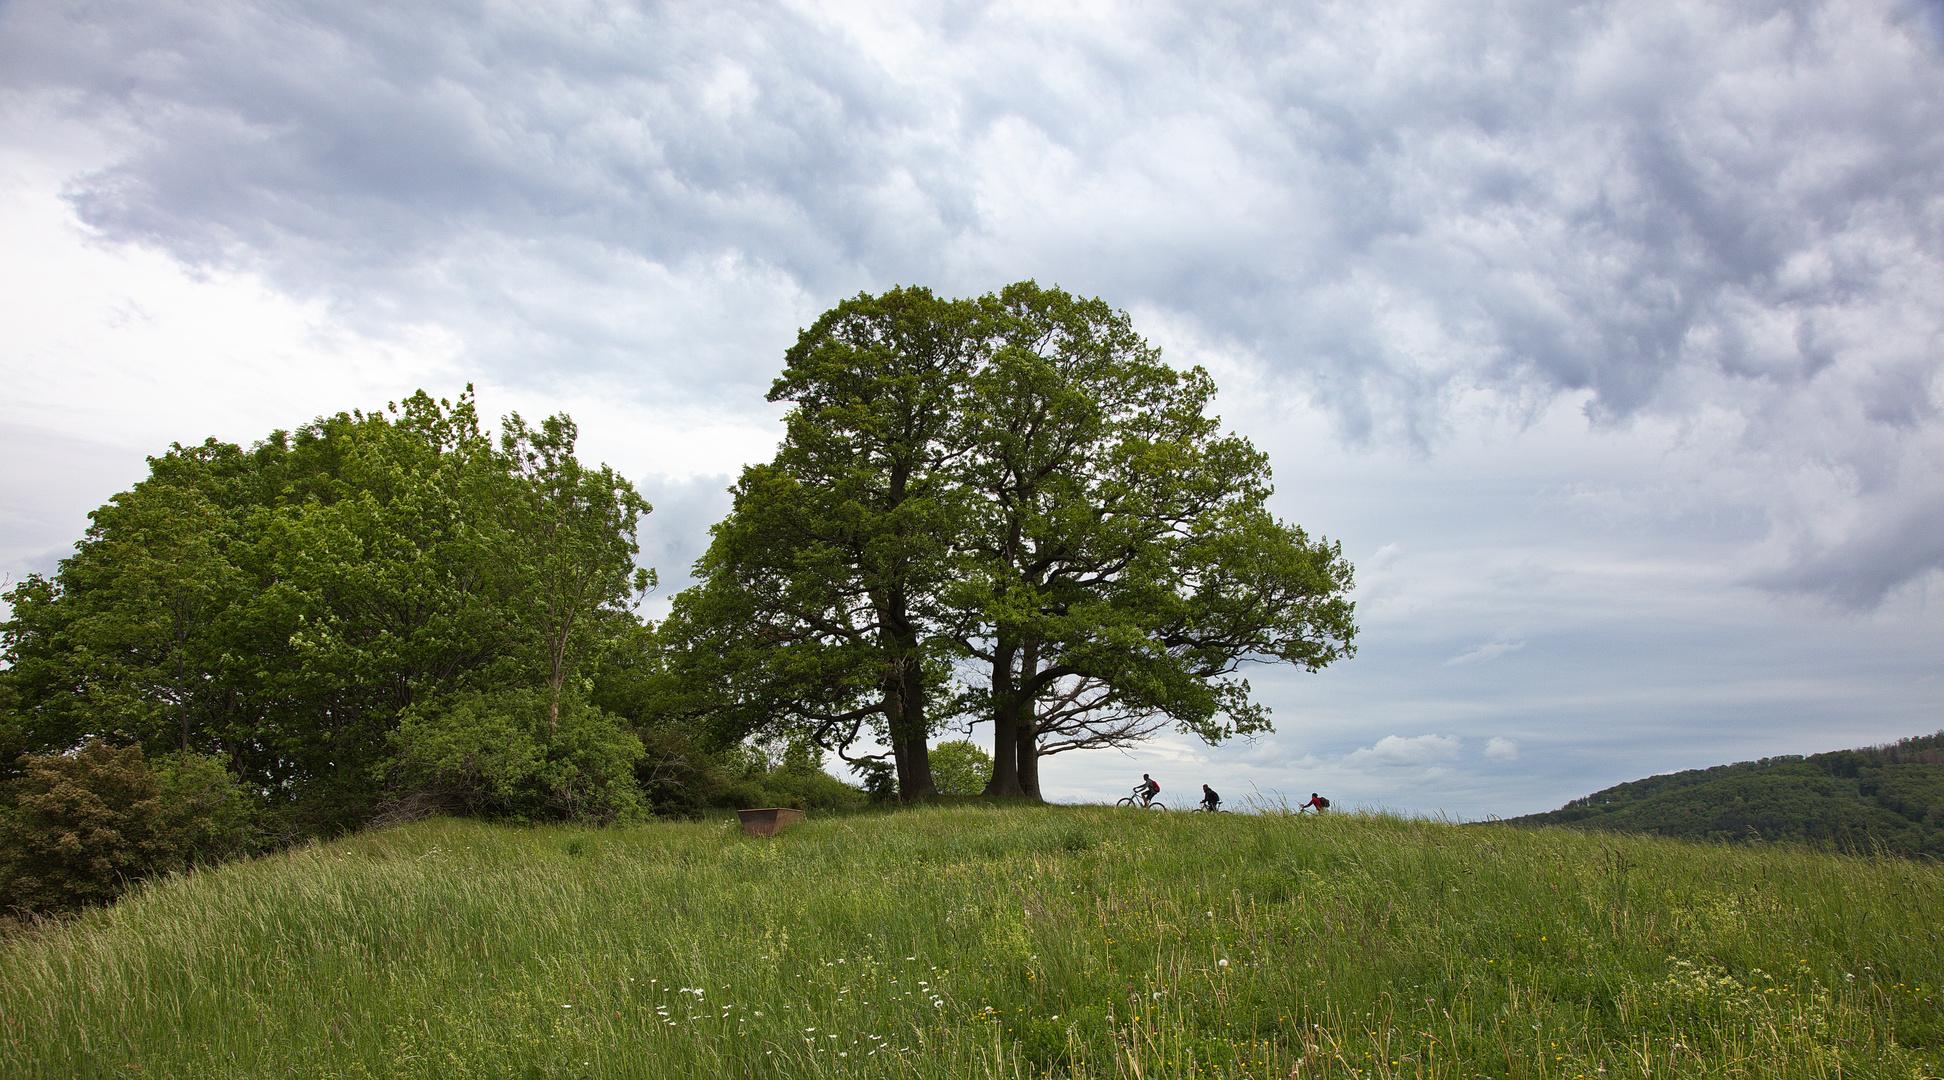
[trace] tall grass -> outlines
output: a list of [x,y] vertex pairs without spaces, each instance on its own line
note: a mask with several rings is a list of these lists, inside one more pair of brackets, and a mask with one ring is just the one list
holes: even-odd
[[808,821],[770,840],[745,838],[726,821],[598,831],[431,821],[157,883],[70,924],[0,942],[0,1074],[9,1077],[1017,1077],[1357,1077],[1936,1076],[1941,1072],[1944,870],[1908,862],[1359,816],[1198,815],[972,805]]

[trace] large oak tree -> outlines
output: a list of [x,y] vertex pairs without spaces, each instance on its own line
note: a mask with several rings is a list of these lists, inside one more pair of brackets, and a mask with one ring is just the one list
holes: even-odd
[[[1108,305],[1024,281],[976,301],[945,301],[920,288],[847,299],[801,334],[770,397],[791,402],[786,438],[773,461],[747,469],[734,489],[735,505],[697,569],[704,583],[680,596],[662,638],[682,660],[675,678],[695,709],[738,733],[804,736],[844,751],[869,727],[891,747],[902,797],[930,795],[925,739],[941,720],[969,709],[994,725],[995,764],[990,794],[1038,796],[1038,755],[1093,745],[1121,745],[1172,725],[1211,741],[1268,730],[1268,718],[1237,674],[1247,662],[1289,662],[1314,670],[1352,652],[1351,570],[1338,549],[1272,517],[1267,459],[1208,414],[1215,387],[1204,370],[1175,371]],[[948,663],[973,660],[987,673],[977,691],[942,694]]]
[[1134,332],[1126,315],[1101,302],[1023,281],[981,302],[989,349],[971,382],[954,460],[964,506],[975,508],[956,535],[965,562],[947,597],[961,647],[988,667],[995,762],[990,795],[1038,797],[1037,760],[1043,751],[1126,744],[1169,724],[1211,742],[1268,730],[1270,720],[1236,673],[1250,662],[1292,662],[1313,671],[1352,652],[1351,569],[1338,548],[1276,520],[1264,507],[1271,490],[1267,458],[1208,414],[1216,387],[1203,369],[1175,372]]

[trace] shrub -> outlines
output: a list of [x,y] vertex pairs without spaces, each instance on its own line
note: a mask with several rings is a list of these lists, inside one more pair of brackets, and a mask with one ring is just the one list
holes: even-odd
[[895,767],[892,762],[881,759],[868,759],[854,763],[854,768],[861,778],[863,789],[869,801],[877,803],[896,802],[898,795]]
[[187,860],[196,863],[214,863],[251,854],[265,846],[256,818],[256,805],[249,792],[232,775],[223,758],[172,751],[150,760],[150,765],[161,798],[165,819],[184,845]]
[[670,724],[635,728],[636,734],[643,743],[644,753],[634,766],[635,780],[655,814],[667,816],[694,817],[707,808],[726,805],[726,793],[731,777],[718,755],[707,750],[693,732],[679,725]]
[[973,796],[981,794],[990,781],[993,770],[993,757],[969,740],[956,740],[940,743],[930,750],[930,765],[936,789],[940,795]]
[[866,803],[866,792],[831,775],[823,769],[823,752],[806,742],[793,743],[774,754],[761,747],[745,745],[731,748],[723,754],[723,766],[732,775],[717,805],[729,808],[747,808],[777,806],[809,810],[838,810],[859,808]]
[[643,805],[633,769],[643,755],[643,744],[620,720],[587,703],[571,699],[561,704],[557,724],[549,725],[548,695],[542,690],[463,694],[406,711],[391,739],[396,755],[381,768],[397,797],[391,806],[519,818],[562,818],[603,823],[638,816]]
[[12,806],[0,818],[0,905],[47,914],[112,900],[138,878],[244,853],[250,846],[250,799],[232,780],[220,759],[190,754],[166,754],[151,766],[138,745],[118,748],[96,740],[71,755],[23,755]]

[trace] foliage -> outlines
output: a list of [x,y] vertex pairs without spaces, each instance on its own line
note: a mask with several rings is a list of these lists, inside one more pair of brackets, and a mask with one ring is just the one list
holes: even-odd
[[176,834],[189,862],[207,865],[246,855],[262,848],[270,838],[261,827],[256,814],[256,801],[250,792],[235,780],[224,758],[171,750],[148,760],[166,821]]
[[246,795],[232,783],[221,760],[182,754],[164,756],[151,766],[139,746],[114,747],[97,739],[71,755],[23,756],[13,805],[0,814],[0,907],[44,913],[62,912],[113,899],[137,878],[242,853],[250,845]]
[[648,807],[657,815],[694,818],[707,809],[725,805],[728,776],[720,758],[690,726],[678,724],[637,725],[634,730],[644,749],[635,766],[635,780]]
[[416,808],[519,818],[564,818],[598,823],[637,817],[643,808],[633,769],[644,753],[642,743],[621,721],[586,703],[572,699],[559,703],[548,690],[510,690],[487,694],[472,691],[406,710],[391,738],[396,754],[385,766],[387,786]]
[[1209,414],[1216,387],[1202,368],[1177,373],[1107,304],[1027,281],[980,300],[988,349],[972,376],[954,455],[966,518],[957,540],[964,561],[945,597],[959,647],[989,670],[986,712],[994,722],[993,794],[1038,796],[1037,757],[1045,751],[1130,744],[1169,724],[1211,743],[1270,730],[1268,716],[1236,673],[1245,662],[1284,662],[1313,671],[1354,653],[1350,567],[1337,547],[1276,520],[1264,507],[1271,490],[1267,458]]
[[[419,774],[391,767],[399,720],[465,697],[546,687],[550,732],[567,690],[636,624],[629,603],[651,580],[633,569],[635,522],[649,507],[612,470],[583,468],[573,457],[575,428],[562,416],[530,429],[517,415],[507,418],[498,447],[481,427],[470,394],[440,402],[421,392],[382,413],[340,413],[245,448],[211,441],[150,459],[150,476],[96,511],[88,534],[53,577],[30,576],[8,594],[14,616],[0,628],[0,685],[11,702],[9,729],[28,752],[58,754],[96,737],[139,744],[152,755],[168,750],[225,756],[240,782],[264,795],[264,813],[299,833],[326,833],[363,823],[386,795],[373,778]],[[583,812],[588,782],[555,777],[555,812]],[[543,757],[556,768],[584,750],[549,749]],[[598,798],[604,814],[623,805]]]
[[993,769],[993,758],[970,740],[955,740],[940,743],[931,748],[931,761],[935,782],[940,795],[969,796],[980,794],[991,780]]
[[747,772],[727,784],[719,806],[744,809],[764,807],[786,807],[812,811],[843,811],[861,808],[866,800],[863,792],[820,770],[775,769],[765,772]]
[[810,819],[767,839],[745,837],[728,820],[596,830],[432,821],[302,848],[162,883],[60,929],[0,942],[0,1074],[25,1080],[74,1076],[563,1077],[1309,1077],[1933,1077],[1944,1073],[1944,945],[1933,925],[1944,900],[1944,868],[1916,862],[1580,833],[1355,816],[1145,815],[1100,808],[968,805]]
[[861,787],[870,803],[895,803],[899,797],[894,766],[881,758],[865,758],[851,763],[862,782]]
[[639,728],[646,750],[636,769],[636,779],[658,815],[695,818],[713,809],[743,809],[778,806],[810,810],[852,810],[868,801],[865,791],[836,779],[823,769],[821,757],[805,744],[775,758],[758,747],[741,744],[710,750],[692,728],[673,724]]
[[507,532],[518,548],[508,561],[520,567],[526,582],[514,595],[540,653],[549,691],[548,718],[550,732],[560,719],[563,686],[603,615],[624,614],[623,603],[655,584],[654,570],[636,567],[635,523],[652,508],[609,466],[589,470],[573,456],[578,428],[564,415],[550,417],[533,430],[515,413],[505,421],[500,452],[513,471],[512,527]]
[[1657,776],[1616,786],[1574,801],[1556,811],[1510,819],[1514,825],[1561,825],[1721,841],[1788,840],[1814,842],[1839,849],[1944,857],[1944,732],[1883,746],[1797,757],[1779,757]]
[[[1314,671],[1354,652],[1350,569],[1339,548],[1275,519],[1263,506],[1270,492],[1266,458],[1207,414],[1215,389],[1205,370],[1174,371],[1108,305],[1023,281],[977,301],[945,301],[917,288],[846,300],[801,334],[770,397],[791,402],[786,439],[772,462],[746,469],[697,573],[703,584],[678,596],[663,633],[675,681],[698,695],[683,704],[728,732],[807,737],[844,752],[868,730],[890,745],[900,798],[922,798],[934,791],[924,736],[943,719],[968,712],[994,723],[993,795],[1038,795],[1035,762],[1042,751],[1134,742],[1169,724],[1210,741],[1268,730],[1268,716],[1236,673],[1247,662],[1286,662]],[[951,663],[980,663],[988,689],[949,685]]]
[[927,712],[944,670],[936,597],[952,573],[951,540],[959,516],[951,501],[949,431],[977,342],[975,306],[911,287],[845,300],[800,334],[769,397],[791,403],[784,441],[772,462],[746,468],[735,486],[732,514],[714,528],[712,544],[695,569],[703,583],[679,596],[666,629],[684,662],[683,681],[721,690],[706,706],[739,734],[811,738],[825,745],[848,747],[867,726],[891,747],[901,795],[909,800],[933,794],[926,742],[937,718]]
[[718,806],[739,809],[776,806],[810,810],[837,811],[859,809],[865,802],[864,792],[829,775],[823,768],[823,752],[808,741],[800,740],[782,745],[776,754],[759,746],[741,745],[721,755],[730,779]]

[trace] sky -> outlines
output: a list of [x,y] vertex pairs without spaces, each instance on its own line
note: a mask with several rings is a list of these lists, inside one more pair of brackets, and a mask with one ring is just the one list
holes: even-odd
[[1358,655],[1316,675],[1263,666],[1249,674],[1277,732],[1213,748],[1184,737],[1047,759],[1042,780],[1059,802],[1116,798],[1148,771],[1181,803],[1208,782],[1232,803],[1327,795],[1337,804],[1467,820],[1527,813],[1655,772],[1879,743],[1944,727],[1944,0],[1526,2],[734,3],[5,0],[0,28],[0,576],[52,572],[101,506],[173,442],[252,441],[316,416],[474,385],[486,413],[572,414],[585,457],[614,464],[656,504],[640,538],[664,585],[648,614],[684,583],[739,469],[774,452],[781,411],[764,396],[798,330],[843,297],[908,284],[969,297],[1027,278],[1113,303],[1171,362],[1212,372],[1222,421],[1271,455],[1276,513],[1340,544],[1357,569]]

